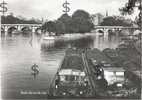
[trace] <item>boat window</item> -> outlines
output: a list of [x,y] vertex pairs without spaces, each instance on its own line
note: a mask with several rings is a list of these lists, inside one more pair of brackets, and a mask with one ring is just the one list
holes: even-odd
[[75,81],[75,76],[70,76],[70,81]]
[[78,81],[79,80],[79,76],[75,76],[75,81]]
[[79,76],[70,75],[72,76],[66,75],[65,78],[66,76],[65,80],[68,81],[78,81],[79,80]]
[[66,77],[66,81],[74,81],[75,77],[74,79],[74,76],[71,76],[67,75]]
[[60,76],[60,81],[65,81],[65,76]]
[[76,81],[83,80],[85,78],[81,76],[69,75],[61,75],[60,77],[60,81]]

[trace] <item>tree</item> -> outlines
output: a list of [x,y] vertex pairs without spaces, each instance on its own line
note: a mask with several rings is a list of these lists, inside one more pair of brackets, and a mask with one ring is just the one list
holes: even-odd
[[72,18],[82,18],[88,20],[90,20],[90,16],[89,13],[83,10],[78,10],[74,12],[72,16]]
[[83,10],[77,10],[77,11],[73,13],[72,18],[73,22],[72,20],[72,26],[76,33],[77,32],[81,33],[90,32],[93,28],[93,23],[91,22],[91,18],[88,12],[87,12]]
[[[138,7],[138,10],[142,10],[142,6],[141,2],[142,2],[141,0],[128,0],[128,2],[124,5],[126,6],[119,9],[122,15],[126,15],[129,14],[129,15],[133,14],[135,6],[136,7]],[[136,23],[140,26],[142,26],[142,11],[140,11],[138,21],[137,22],[139,23]]]
[[49,22],[45,22],[42,27],[42,30],[46,31],[44,32],[48,31],[50,35],[51,32],[55,32],[56,30],[56,26],[55,22],[51,21],[47,21]]
[[63,23],[64,25],[64,32],[69,33],[71,32],[71,25],[72,19],[68,14],[64,14],[57,20]]
[[65,33],[65,25],[62,21],[58,20],[56,22],[56,33],[57,35]]

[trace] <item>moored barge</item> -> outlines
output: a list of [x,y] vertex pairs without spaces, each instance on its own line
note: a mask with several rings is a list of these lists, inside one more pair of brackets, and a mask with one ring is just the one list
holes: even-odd
[[72,97],[70,98],[77,97],[87,97],[92,94],[90,88],[91,90],[89,79],[87,73],[85,71],[85,66],[82,57],[82,51],[75,49],[68,49],[65,54],[65,56],[53,80],[50,85],[49,90],[49,97],[62,97],[60,98],[69,97],[67,98]]

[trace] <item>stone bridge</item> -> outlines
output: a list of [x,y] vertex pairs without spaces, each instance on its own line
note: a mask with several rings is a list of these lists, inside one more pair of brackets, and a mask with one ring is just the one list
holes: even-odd
[[15,30],[21,31],[25,28],[27,28],[31,30],[33,32],[37,31],[36,30],[41,28],[42,24],[1,24],[1,31],[2,31],[6,34],[8,34],[8,31],[12,28],[17,29]]
[[[9,30],[12,28],[17,29],[15,30],[21,31],[25,28],[29,28],[33,33],[37,31],[36,30],[41,28],[42,24],[3,24],[1,25],[1,29],[5,34],[6,35],[7,35]],[[114,31],[119,31],[124,30],[133,31],[139,28],[135,27],[130,27],[116,26],[95,26],[93,31],[99,32],[98,31],[100,30],[104,32],[104,33],[108,33],[109,30]]]
[[108,33],[108,31],[114,31],[112,32],[118,31],[125,30],[133,32],[134,31],[140,28],[136,27],[131,27],[117,26],[95,26],[94,29],[94,31],[98,32],[100,30],[104,32],[104,33]]

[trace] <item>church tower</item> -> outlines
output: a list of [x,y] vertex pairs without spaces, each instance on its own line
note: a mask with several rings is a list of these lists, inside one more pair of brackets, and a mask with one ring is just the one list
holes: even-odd
[[106,10],[106,17],[108,17],[108,10]]

